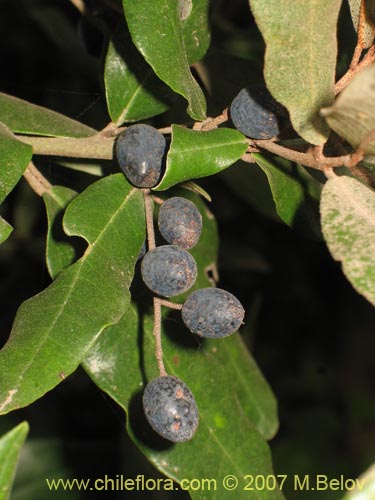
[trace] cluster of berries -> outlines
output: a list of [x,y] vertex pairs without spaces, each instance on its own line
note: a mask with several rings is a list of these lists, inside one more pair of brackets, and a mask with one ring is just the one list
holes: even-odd
[[[146,252],[141,262],[141,275],[146,286],[158,297],[173,297],[188,291],[195,283],[197,276],[197,265],[194,258],[188,251],[198,243],[202,229],[202,217],[196,205],[186,198],[174,196],[163,202],[158,213],[158,229],[167,244],[155,247]],[[183,381],[174,376],[162,375],[147,384],[143,397],[143,405],[146,417],[152,428],[163,437],[173,442],[187,441],[192,438],[198,426],[199,419],[197,406],[193,394]],[[182,307],[181,314],[184,323],[191,332],[205,338],[219,338],[228,336],[238,330],[244,318],[244,310],[240,302],[231,293],[219,288],[210,287],[193,291],[187,298]],[[155,186],[160,179],[166,147],[165,138],[155,129],[146,124],[132,125],[119,135],[116,144],[116,155],[120,167],[129,181],[137,187],[148,188]]]

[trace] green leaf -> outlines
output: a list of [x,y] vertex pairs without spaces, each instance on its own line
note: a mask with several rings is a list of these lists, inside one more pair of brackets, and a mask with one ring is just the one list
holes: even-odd
[[321,217],[323,234],[334,260],[341,261],[344,273],[355,289],[375,306],[375,260],[374,255],[375,223],[374,219],[375,205],[375,192],[355,179],[346,176],[338,177],[329,178],[323,189],[321,200]]
[[124,23],[121,23],[112,36],[105,61],[104,77],[108,110],[112,120],[119,126],[126,121],[130,122],[146,119],[164,112],[168,108],[174,94],[156,75],[152,68],[145,61],[133,44]]
[[209,4],[209,0],[178,0],[182,25],[184,44],[188,59],[190,64],[199,61],[206,53],[210,43],[210,33],[208,24]]
[[147,3],[147,7],[138,0],[123,0],[123,5],[128,26],[134,43],[139,51],[154,70],[157,76],[176,92],[186,98],[189,104],[187,112],[194,120],[203,120],[206,115],[206,102],[202,90],[190,72],[188,56],[185,48],[181,21],[175,0],[155,0]]
[[13,230],[13,227],[1,217],[0,218],[0,244],[4,242],[10,235]]
[[[374,12],[373,0],[365,0],[365,21],[362,34],[363,46],[365,48],[369,48],[372,44],[374,40],[374,20]],[[349,2],[350,10],[354,28],[358,34],[358,26],[360,11],[362,0],[348,0]]]
[[321,186],[316,180],[309,176],[304,168],[289,161],[276,156],[268,159],[260,154],[254,154],[254,159],[266,175],[270,186],[277,213],[284,222],[297,231],[315,238],[321,239],[321,234],[319,224],[319,206],[318,201],[320,197]]
[[5,198],[11,192],[20,179],[32,157],[32,147],[19,141],[6,126],[0,123],[0,149],[1,153],[0,162],[0,204]]
[[[164,323],[163,338],[164,360],[168,374],[180,377],[191,389],[196,399],[200,416],[198,431],[192,440],[183,444],[172,445],[161,439],[150,429],[143,416],[141,397],[145,383],[157,376],[151,316],[145,316],[143,324],[134,309],[130,309],[117,325],[109,328],[99,338],[84,361],[84,368],[97,385],[114,399],[128,413],[127,426],[131,437],[156,468],[178,482],[183,478],[214,478],[217,482],[217,491],[188,491],[193,499],[237,498],[242,499],[249,498],[249,491],[244,491],[246,474],[272,474],[270,453],[266,442],[257,429],[268,438],[274,435],[277,427],[275,400],[253,359],[248,353],[238,334],[219,340],[206,340],[200,344],[181,324],[180,318],[166,319]],[[232,492],[227,492],[221,484],[226,474],[235,474],[240,481],[234,497]],[[257,491],[257,499],[271,500],[284,498],[280,491]]]
[[77,262],[61,272],[55,281],[41,293],[23,303],[17,313],[9,340],[0,352],[0,413],[5,413],[33,402],[54,387],[75,370],[96,338],[105,327],[118,321],[127,309],[130,298],[129,289],[133,276],[135,262],[145,237],[144,209],[141,191],[129,185],[122,174],[117,174],[102,179],[93,184],[71,202],[64,216],[64,229],[67,234],[81,236],[89,243],[84,254]]
[[319,113],[321,107],[329,105],[334,99],[334,87],[337,50],[336,27],[341,0],[310,0],[294,2],[287,0],[249,0],[250,6],[266,44],[265,65],[264,73],[267,86],[275,99],[288,109],[293,127],[306,141],[316,145],[325,143],[329,134],[329,129]]
[[[332,106],[322,109],[321,113],[324,117],[329,125],[334,131],[345,139],[354,147],[358,147],[370,132],[374,132],[375,128],[375,89],[373,83],[375,76],[375,65],[373,64],[360,72],[340,94]],[[375,137],[373,137],[363,149],[364,152],[371,155],[375,155]]]
[[29,429],[27,422],[23,422],[0,438],[0,499],[5,500],[9,498],[9,497],[15,474],[20,451],[28,433]]
[[173,124],[172,129],[172,140],[167,159],[167,165],[165,174],[159,185],[154,188],[156,190],[164,190],[184,181],[201,177],[209,176],[220,172],[238,160],[247,149],[247,144],[243,135],[233,129],[223,128],[206,131],[199,131],[187,129]]
[[241,199],[250,205],[262,215],[275,221],[281,222],[276,210],[275,205],[267,178],[263,171],[256,164],[248,163],[240,160],[232,166],[220,174],[220,177],[233,192]]
[[363,474],[355,480],[355,488],[347,493],[342,500],[374,500],[375,488],[375,464],[371,464],[373,465]]
[[55,279],[58,274],[67,267],[72,264],[75,258],[75,249],[70,240],[63,231],[62,226],[62,218],[66,207],[69,203],[77,194],[73,189],[61,186],[54,186],[47,192],[43,196],[46,208],[48,222],[48,226],[46,248],[46,261],[48,270],[51,277]]
[[64,115],[10,95],[0,93],[0,120],[8,126],[13,132],[25,134],[62,137],[88,137],[94,135],[97,131],[89,127]]

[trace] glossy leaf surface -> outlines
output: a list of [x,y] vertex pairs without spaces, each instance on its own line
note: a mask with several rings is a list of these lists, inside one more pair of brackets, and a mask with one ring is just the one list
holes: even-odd
[[181,20],[177,9],[175,0],[154,0],[148,3],[146,10],[142,3],[137,0],[123,0],[123,4],[127,23],[134,43],[139,51],[154,70],[157,76],[176,92],[186,98],[189,104],[188,112],[191,117],[197,120],[204,120],[206,113],[206,104],[204,95],[199,85],[192,75],[189,66],[189,61],[184,42]]
[[346,176],[338,177],[330,178],[323,188],[321,202],[321,210],[322,230],[329,249],[334,259],[341,262],[344,273],[355,289],[375,306],[375,267],[374,258],[375,224],[373,215],[375,210],[375,192],[355,179]]
[[32,147],[21,142],[15,137],[8,127],[1,123],[0,124],[0,149],[1,153],[0,162],[0,201],[1,203],[13,189],[21,177],[32,157]]
[[0,244],[4,242],[10,235],[13,230],[13,227],[1,217],[0,218]]
[[209,131],[196,131],[173,125],[172,128],[172,140],[167,159],[167,165],[165,174],[160,183],[153,189],[160,190],[164,190],[184,181],[197,178],[209,176],[220,172],[238,160],[247,149],[247,144],[243,135],[235,130],[226,128],[222,128]]
[[205,54],[209,46],[210,40],[210,33],[208,16],[209,14],[209,0],[178,0],[179,9],[182,26],[184,44],[188,59],[190,64],[199,61]]
[[254,154],[254,158],[267,177],[271,190],[277,213],[286,224],[298,231],[316,238],[321,238],[319,223],[319,207],[318,202],[321,189],[321,185],[314,179],[301,167],[278,157],[273,157],[269,158],[258,154]]
[[47,267],[50,275],[53,279],[64,269],[74,262],[75,252],[73,245],[69,242],[69,238],[65,235],[62,229],[62,219],[65,208],[68,204],[77,194],[74,190],[63,186],[54,186],[50,191],[46,192],[43,196],[46,208],[48,222],[48,226],[46,246],[46,257]]
[[7,500],[9,497],[15,474],[20,451],[28,433],[29,429],[27,422],[23,422],[0,438],[0,496],[2,500]]
[[118,125],[124,123],[146,119],[165,111],[172,100],[173,93],[156,75],[151,66],[147,64],[135,47],[125,26],[122,22],[114,33],[109,44],[108,51],[106,56],[104,77],[108,110],[112,120]]
[[[249,491],[244,491],[246,474],[273,474],[269,450],[263,435],[268,438],[275,433],[277,426],[274,397],[254,362],[237,334],[222,340],[206,340],[200,344],[182,325],[179,316],[164,320],[163,341],[164,359],[168,373],[179,377],[190,387],[196,399],[200,415],[200,422],[197,433],[191,441],[178,445],[172,445],[156,435],[145,421],[141,404],[142,387],[150,380],[158,375],[154,355],[154,342],[152,332],[152,318],[147,315],[140,324],[136,311],[132,307],[115,327],[110,327],[98,340],[84,361],[84,367],[96,384],[128,412],[128,429],[132,438],[152,463],[161,471],[178,482],[183,478],[211,477],[217,479],[218,491],[189,491],[193,499],[217,499],[219,492],[222,499],[249,498]],[[221,482],[227,474],[237,475],[240,485],[236,491],[226,491]],[[282,493],[275,491],[257,491],[257,498],[271,500],[283,498]]]
[[89,127],[64,115],[43,107],[4,93],[0,93],[0,120],[4,123],[14,132],[25,134],[62,137],[87,137],[95,134],[97,131]]
[[334,90],[337,48],[336,28],[341,0],[308,0],[300,2],[291,2],[287,0],[249,0],[250,6],[258,26],[266,42],[265,67],[264,72],[266,83],[273,97],[288,109],[293,127],[301,137],[313,144],[324,144],[329,136],[329,129],[319,113],[319,109],[332,103],[334,96]]
[[61,272],[55,281],[40,293],[22,304],[17,313],[9,340],[0,352],[0,412],[5,413],[31,403],[61,382],[64,378],[75,370],[88,350],[103,329],[119,320],[129,305],[130,295],[128,290],[133,277],[133,268],[145,236],[143,200],[141,191],[130,186],[120,173],[100,180],[89,187],[69,205],[64,218],[64,229],[68,235],[82,236],[89,244],[84,254],[77,262]]

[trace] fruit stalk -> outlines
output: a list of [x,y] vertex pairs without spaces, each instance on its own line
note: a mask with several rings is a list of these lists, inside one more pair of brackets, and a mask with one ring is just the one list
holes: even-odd
[[[160,376],[167,376],[163,360],[163,354],[161,336],[161,304],[162,300],[154,295],[153,302],[154,314],[153,333],[155,341],[155,354]],[[153,201],[149,189],[143,189],[144,196],[144,200],[146,224],[148,247],[149,251],[155,248],[155,237],[153,221]]]

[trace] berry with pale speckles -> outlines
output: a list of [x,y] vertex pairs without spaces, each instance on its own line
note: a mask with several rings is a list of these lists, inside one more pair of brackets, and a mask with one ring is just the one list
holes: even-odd
[[173,376],[161,376],[148,383],[144,391],[143,398],[143,406],[146,417],[153,430],[164,438],[173,442],[182,442],[190,440],[196,432],[199,421],[198,409],[193,395],[190,390],[184,382],[178,378]]
[[191,293],[183,305],[181,313],[183,321],[190,331],[202,337],[213,338],[218,338],[225,337],[235,332],[240,326],[244,317],[244,310],[237,298],[230,293],[222,289],[216,288],[203,288]]
[[168,243],[179,246],[186,249],[190,249],[196,245],[199,239],[202,229],[202,217],[196,205],[188,199],[176,196],[168,199],[161,205],[158,218],[158,226],[161,234]]
[[175,245],[162,245],[147,252],[142,261],[141,268],[141,272],[142,278],[147,287],[156,294],[167,297],[175,296],[185,292],[191,288],[195,282],[197,275],[197,265],[194,259],[189,252]]

